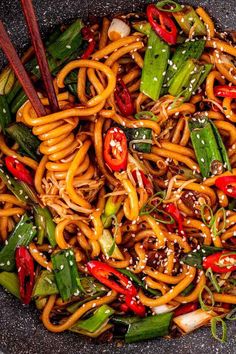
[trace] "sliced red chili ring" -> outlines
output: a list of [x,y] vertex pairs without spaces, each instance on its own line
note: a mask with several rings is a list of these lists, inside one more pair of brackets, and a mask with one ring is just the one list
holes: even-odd
[[125,297],[125,302],[129,309],[133,311],[137,316],[144,317],[146,313],[146,310],[144,305],[136,300],[135,297],[129,296],[129,295]]
[[24,304],[29,304],[31,300],[32,293],[34,285],[34,262],[32,257],[26,247],[22,246],[21,246],[16,249],[16,250],[15,256],[16,264],[20,286],[20,295],[21,299]]
[[110,168],[110,169],[114,171],[118,171],[125,170],[127,166],[128,151],[126,135],[125,134],[120,128],[116,127],[112,128],[110,128],[106,134],[104,144],[104,159],[106,163]]
[[123,115],[126,117],[132,115],[134,112],[134,105],[129,91],[123,80],[122,80],[120,76],[117,77],[117,82],[116,87],[114,92],[114,96],[119,109],[122,115]]
[[223,85],[221,86],[215,86],[214,88],[214,92],[215,96],[223,97],[236,98],[236,86],[231,86]]
[[87,267],[90,274],[100,281],[103,284],[109,288],[119,293],[119,294],[128,295],[132,297],[133,296],[137,295],[137,291],[136,289],[130,280],[125,276],[114,268],[105,263],[98,261],[91,261],[87,263]]
[[203,269],[207,269],[211,268],[213,272],[220,273],[226,273],[230,271],[235,271],[236,269],[236,253],[225,250],[224,251],[218,252],[208,256],[203,260]]
[[153,194],[153,186],[150,180],[147,178],[142,170],[134,170],[133,172],[132,170],[132,175],[136,183],[138,182],[138,174],[140,174],[143,184],[144,188],[147,190],[148,194]]
[[197,310],[198,306],[198,303],[196,302],[190,302],[190,303],[183,305],[179,307],[174,311],[174,315],[175,317],[192,312],[196,310]]
[[[179,233],[183,236],[185,235],[185,232],[183,228],[183,218],[179,211],[179,210],[174,203],[170,203],[165,206],[165,211],[172,216],[175,221],[176,221]],[[176,225],[172,224],[168,224],[167,227],[169,230],[170,231],[172,232]]]
[[8,170],[13,176],[22,181],[27,183],[28,184],[33,185],[33,178],[29,170],[20,162],[15,158],[11,156],[7,156],[5,159],[6,166]]
[[81,59],[88,59],[94,51],[96,42],[95,44],[94,34],[89,27],[83,27],[81,31],[83,38],[83,39],[88,41],[88,45],[84,53],[82,54]]
[[223,177],[218,177],[215,181],[215,185],[227,195],[231,197],[236,197],[236,176],[221,176]]
[[176,44],[177,40],[177,28],[174,22],[171,18],[171,13],[163,12],[157,9],[157,7],[153,4],[151,4],[147,6],[147,17],[150,24],[152,28],[161,39],[162,39],[170,45],[172,45]]

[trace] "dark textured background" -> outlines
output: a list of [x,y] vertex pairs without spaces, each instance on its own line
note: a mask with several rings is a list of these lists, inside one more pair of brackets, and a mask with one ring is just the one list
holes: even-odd
[[[189,335],[175,340],[159,340],[117,347],[117,343],[107,344],[95,344],[73,333],[54,334],[46,331],[38,319],[38,313],[32,306],[24,308],[19,301],[0,289],[0,353],[9,354],[63,354],[67,353],[74,354],[89,354],[93,353],[100,354],[120,354],[125,353],[136,354],[143,351],[147,354],[227,354],[236,354],[236,324],[229,325],[228,342],[223,345],[213,339],[207,327]],[[139,11],[147,1],[135,0],[41,0],[34,0],[40,20],[40,26],[44,36],[57,25],[72,20],[78,17],[86,18],[90,14],[101,15],[118,12]],[[19,0],[0,0],[0,17],[7,26],[9,33],[19,52],[23,52],[29,44],[27,33],[19,3]],[[217,22],[218,28],[225,30],[236,28],[236,14],[235,10],[236,0],[208,0],[202,1],[186,0],[188,4],[204,6]],[[0,51],[0,69],[5,61],[4,57]]]

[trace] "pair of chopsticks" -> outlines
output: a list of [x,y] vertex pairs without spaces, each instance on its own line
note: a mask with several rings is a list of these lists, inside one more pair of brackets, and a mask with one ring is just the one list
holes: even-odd
[[[49,102],[52,111],[55,112],[59,110],[58,102],[54,88],[51,74],[49,68],[43,43],[41,37],[37,20],[32,2],[32,0],[21,0],[21,3],[24,14],[32,42],[44,85],[44,86]],[[17,53],[3,25],[2,21],[0,21],[0,45],[17,77],[30,101],[38,117],[47,115],[45,108],[41,102],[33,85]]]

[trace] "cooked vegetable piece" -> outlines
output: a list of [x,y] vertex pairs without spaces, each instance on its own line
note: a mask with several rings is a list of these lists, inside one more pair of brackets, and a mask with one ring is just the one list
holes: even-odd
[[[152,129],[148,128],[147,128],[125,128],[124,131],[126,135],[129,145],[131,148],[140,152],[148,153],[151,152],[152,131]],[[142,140],[144,141],[146,142],[142,142]]]
[[203,52],[205,45],[205,40],[195,40],[197,41],[192,41],[186,42],[178,46],[177,47],[171,59],[171,63],[169,65],[167,69],[166,78],[166,86],[170,86],[172,80],[181,68],[183,66],[185,66],[188,59],[194,59],[198,60],[201,56]]
[[155,101],[159,98],[164,80],[168,62],[170,55],[170,48],[167,43],[163,42],[155,33],[152,29],[149,36],[147,47],[145,54],[144,62],[144,66],[142,70],[142,74],[140,87],[140,91],[151,98]]
[[26,154],[36,160],[38,160],[40,155],[39,154],[38,150],[40,143],[39,139],[33,134],[29,128],[22,123],[18,123],[16,122],[7,126],[6,130],[13,140],[15,140]]
[[20,200],[24,202],[26,202],[30,204],[35,203],[39,202],[38,201],[37,197],[33,189],[25,183],[21,181],[17,180],[14,179],[8,172],[5,168],[5,167],[0,165],[0,177],[10,191]]
[[187,36],[188,35],[189,35],[191,29],[193,29],[193,35],[196,36],[202,36],[207,35],[207,31],[205,26],[198,15],[197,14],[192,6],[186,5],[182,8],[182,10],[181,11],[173,13],[173,15],[178,24]]
[[[104,229],[102,234],[98,241],[101,247],[101,249],[104,255],[109,258],[110,257],[120,260],[123,260],[124,258],[118,247],[115,242],[109,230],[105,229]],[[114,244],[114,248],[113,246]]]
[[80,289],[79,284],[80,282],[78,270],[75,259],[74,253],[72,249],[62,250],[52,255],[51,260],[52,260],[53,268],[57,286],[60,294],[61,298],[65,301],[69,299],[74,295],[75,296],[80,294]]
[[17,274],[15,273],[3,271],[3,272],[0,273],[0,285],[2,286],[13,295],[18,298],[20,299],[20,292],[19,287],[20,289],[19,280]]
[[92,316],[87,319],[78,321],[71,329],[72,331],[76,329],[76,328],[86,330],[84,331],[92,332],[92,333],[98,330],[109,318],[115,312],[110,306],[106,305],[103,305],[97,309]]
[[11,114],[6,97],[5,95],[0,95],[0,132],[3,131],[3,133],[4,133],[7,126],[11,121],[12,119]]
[[79,19],[78,19],[63,32],[53,43],[48,46],[47,51],[52,57],[59,59],[63,59],[67,58],[75,52],[81,44],[82,42],[81,29],[83,28],[83,24],[81,20]]
[[16,248],[15,257],[16,265],[20,288],[20,297],[22,302],[26,305],[30,303],[34,284],[34,262],[33,258],[28,250],[25,246],[19,246]]
[[150,316],[149,316],[137,322],[131,323],[125,336],[125,342],[128,343],[132,343],[143,340],[153,339],[157,337],[162,337],[168,334],[171,321],[173,314],[174,313],[167,313],[158,315]]
[[191,137],[191,139],[199,165],[201,173],[203,177],[208,177],[213,174],[214,175],[220,174],[226,169],[231,171],[231,168],[227,152],[220,135],[216,127],[213,122],[206,117],[196,116],[189,120],[189,126]]
[[59,292],[59,291],[56,284],[55,275],[51,272],[47,270],[44,270],[37,276],[32,295],[34,297],[46,296],[56,294],[60,293]]
[[205,246],[207,245],[203,246],[198,250],[193,252],[188,253],[184,256],[183,256],[181,260],[186,264],[196,267],[200,269],[203,269],[202,265],[203,259],[203,258],[222,250],[222,248],[215,247],[211,246]]
[[170,45],[172,45],[176,44],[177,38],[177,30],[176,26],[174,22],[171,18],[170,14],[166,14],[165,12],[159,10],[154,4],[151,4],[147,6],[147,10],[146,11],[148,20],[152,28],[159,37],[163,40]]
[[15,269],[15,252],[17,247],[22,246],[28,246],[33,239],[36,235],[36,229],[33,223],[27,215],[25,214],[18,223],[9,237],[7,242],[1,250],[0,253],[0,269],[10,272]]
[[54,247],[56,246],[55,234],[55,230],[56,226],[49,211],[46,207],[43,208],[38,205],[35,205],[34,208],[35,213],[34,214],[36,226],[37,226],[38,230],[37,240],[38,244],[42,244],[45,236],[46,237],[47,237],[51,246]]

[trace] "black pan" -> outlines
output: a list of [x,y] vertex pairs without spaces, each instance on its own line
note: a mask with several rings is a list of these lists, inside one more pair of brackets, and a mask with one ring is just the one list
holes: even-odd
[[[120,343],[104,344],[96,344],[76,334],[70,332],[58,334],[47,332],[39,320],[37,311],[33,306],[24,307],[14,298],[0,289],[0,353],[9,354],[66,354],[89,354],[93,353],[116,354],[126,353],[135,354],[143,352],[147,354],[227,354],[236,354],[236,324],[228,324],[228,340],[226,344],[221,344],[212,338],[209,328],[201,329],[191,334],[178,339],[170,340],[163,339],[128,345],[120,348]],[[78,17],[86,18],[90,14],[101,16],[109,13],[137,11],[142,9],[148,1],[143,0],[34,0],[39,18],[42,32],[44,36],[58,24],[69,22]],[[19,3],[19,0],[0,0],[0,17],[6,24],[12,39],[19,52],[23,52],[29,44],[27,33]],[[188,4],[204,6],[216,21],[218,28],[225,30],[236,29],[236,14],[235,10],[236,0],[200,0],[185,0]],[[6,62],[0,51],[0,68]]]

